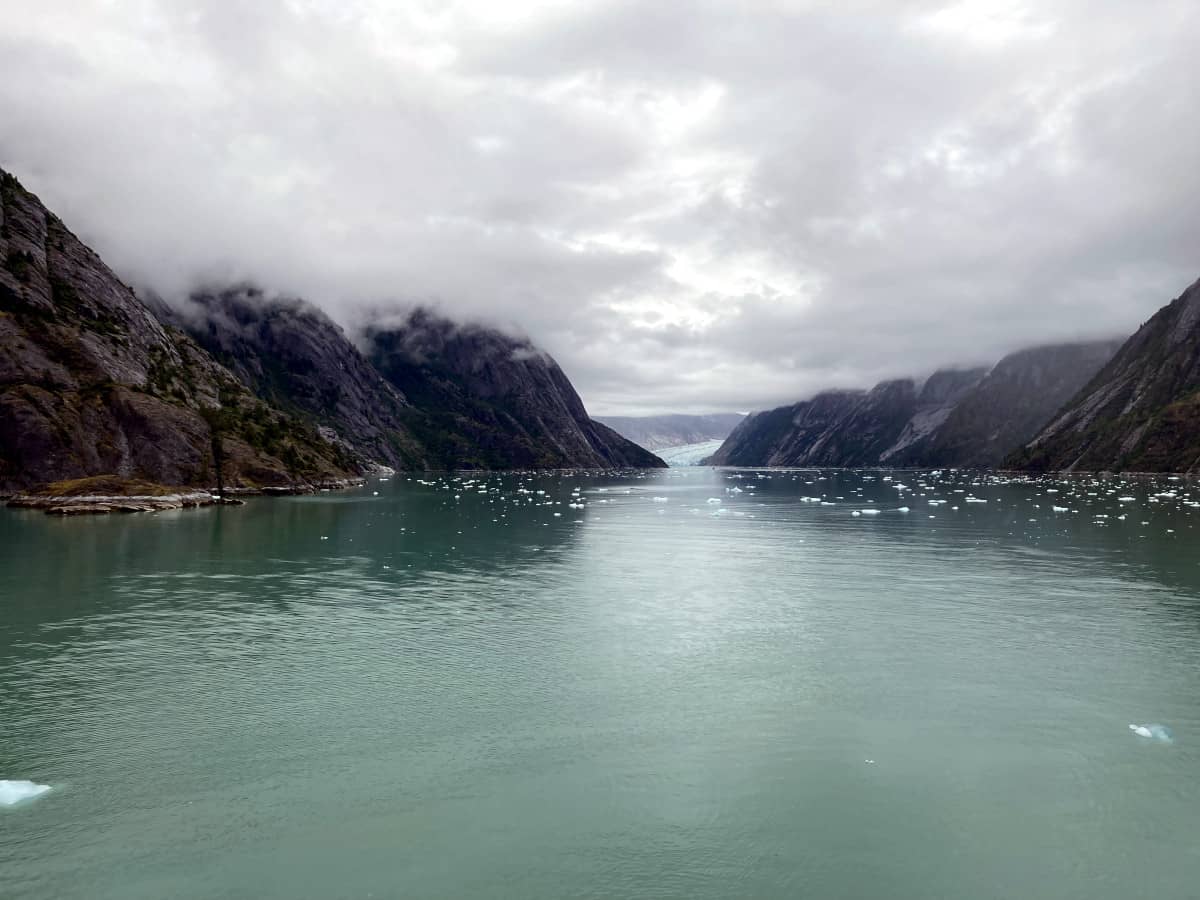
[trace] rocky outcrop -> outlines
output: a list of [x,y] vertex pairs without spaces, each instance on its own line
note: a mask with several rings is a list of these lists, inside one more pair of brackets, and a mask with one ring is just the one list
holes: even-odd
[[1020,351],[1004,358],[991,369],[943,370],[928,378],[918,395],[912,380],[885,381],[868,392],[828,392],[792,406],[753,415],[736,429],[709,462],[718,465],[767,466],[864,466],[989,468],[1000,464],[1008,450],[1035,435],[1037,428],[1096,372],[1116,349],[1115,341],[1047,346]]
[[270,408],[184,334],[161,323],[115,274],[11,175],[0,172],[0,494],[43,483],[109,473],[173,485],[206,486],[213,480],[213,428],[218,431],[226,481],[237,486],[288,485],[347,475],[343,452],[321,439],[313,427]]
[[1007,462],[1015,467],[1037,471],[1057,470],[1189,472],[1200,470],[1200,280],[1167,306],[1163,307],[1123,344],[1112,359]]
[[706,415],[671,414],[658,416],[630,417],[607,416],[596,419],[643,448],[654,451],[712,441],[723,441],[745,417],[739,413],[718,413]]
[[417,310],[396,321],[368,326],[363,336],[369,361],[409,401],[403,422],[422,448],[427,462],[433,468],[485,468],[490,469],[663,467],[665,462],[605,426],[590,419],[579,396],[555,360],[525,339],[473,324],[457,324],[424,310]]

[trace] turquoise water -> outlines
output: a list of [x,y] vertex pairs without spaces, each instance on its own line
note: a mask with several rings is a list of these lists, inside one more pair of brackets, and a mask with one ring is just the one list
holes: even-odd
[[[0,812],[0,895],[7,898],[460,897],[1185,898],[1200,895],[1200,564],[1195,483],[1160,480],[1017,483],[953,474],[677,470],[625,476],[587,475],[395,478],[347,493],[255,500],[244,507],[65,521],[26,511],[0,511],[0,776],[51,785],[51,791]],[[1174,742],[1137,737],[1129,724],[1165,723]]]

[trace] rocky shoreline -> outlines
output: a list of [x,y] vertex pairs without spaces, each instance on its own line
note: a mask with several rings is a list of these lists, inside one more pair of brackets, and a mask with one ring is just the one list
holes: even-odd
[[199,489],[151,494],[130,494],[126,495],[100,494],[67,495],[51,493],[18,494],[8,499],[7,505],[12,508],[39,509],[50,515],[69,516],[159,511],[221,505],[243,505],[242,496],[290,496],[359,487],[366,483],[364,478],[328,479],[317,483],[280,486],[226,488],[224,495],[208,490]]
[[16,508],[40,509],[51,515],[69,516],[121,512],[147,512],[206,506],[221,502],[216,496],[206,490],[158,495],[141,495],[119,496],[94,495],[72,496],[37,495],[18,495],[8,500],[8,506]]

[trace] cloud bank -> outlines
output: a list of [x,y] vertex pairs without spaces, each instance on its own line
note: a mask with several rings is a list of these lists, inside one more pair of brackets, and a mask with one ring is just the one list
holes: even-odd
[[0,164],[16,173],[130,281],[175,296],[202,282],[245,280],[314,300],[346,325],[379,301],[435,304],[450,314],[518,324],[558,358],[595,414],[748,410],[948,364],[987,362],[1026,344],[1126,334],[1200,274],[1200,7],[1192,0],[1004,2],[717,0],[392,3],[381,0],[213,0],[199,5],[168,0],[0,0]]

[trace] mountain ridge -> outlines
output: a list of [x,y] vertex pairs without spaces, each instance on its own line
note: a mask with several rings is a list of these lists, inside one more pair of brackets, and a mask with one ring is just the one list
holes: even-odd
[[1027,439],[1116,351],[1116,341],[1043,345],[1009,354],[989,369],[939,370],[926,380],[919,395],[911,378],[881,382],[869,391],[825,391],[805,401],[752,415],[736,429],[707,463],[738,466],[937,467],[991,468],[1001,463],[1010,448]]

